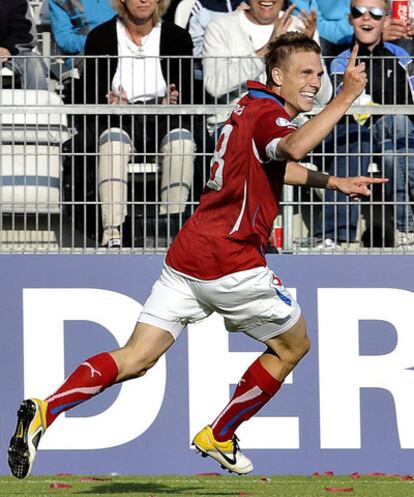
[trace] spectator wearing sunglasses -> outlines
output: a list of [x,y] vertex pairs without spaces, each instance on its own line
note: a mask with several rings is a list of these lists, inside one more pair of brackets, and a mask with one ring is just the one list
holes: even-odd
[[[367,174],[368,166],[373,156],[380,167],[381,173],[390,179],[385,192],[387,199],[395,202],[393,217],[395,246],[401,247],[414,244],[414,228],[411,208],[408,203],[409,199],[414,200],[414,154],[414,128],[412,116],[397,115],[356,115],[346,123],[341,123],[337,126],[336,131],[327,141],[326,152],[336,152],[337,156],[329,162],[328,172],[339,175],[348,174],[352,175]],[[332,61],[331,74],[336,93],[341,91],[346,64],[355,43],[359,44],[359,60],[365,62],[368,79],[366,89],[355,105],[382,105],[386,104],[403,105],[412,104],[412,96],[409,83],[412,63],[408,53],[397,45],[383,41],[382,34],[386,17],[386,2],[382,0],[352,0],[349,21],[354,31],[354,38],[349,48]],[[343,205],[326,205],[317,235],[325,239],[321,245],[334,248],[339,242],[351,242],[355,240],[359,213],[359,206],[348,202],[343,195],[327,191],[324,197],[327,203],[337,201]]]

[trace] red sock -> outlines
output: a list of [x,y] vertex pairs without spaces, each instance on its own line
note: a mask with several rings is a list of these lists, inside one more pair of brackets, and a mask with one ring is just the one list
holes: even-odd
[[60,413],[66,411],[87,400],[99,393],[114,383],[118,374],[118,368],[112,356],[108,353],[101,353],[86,360],[69,376],[61,387],[53,394],[46,399],[48,406],[46,414],[47,427],[51,424]]
[[281,382],[272,377],[270,374],[262,365],[258,358],[245,372],[238,385],[230,402],[212,424],[212,428],[214,436],[217,441],[226,441],[232,439],[235,431],[242,422],[248,420],[256,413],[274,396],[281,386]]

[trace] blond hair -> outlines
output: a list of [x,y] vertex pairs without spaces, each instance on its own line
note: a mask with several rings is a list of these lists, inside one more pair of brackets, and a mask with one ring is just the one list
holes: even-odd
[[[162,18],[168,9],[170,4],[170,0],[157,0],[156,7],[154,12],[152,16],[153,24],[156,25]],[[112,4],[114,9],[120,18],[124,20],[128,15],[128,11],[125,5],[125,0],[112,0]]]

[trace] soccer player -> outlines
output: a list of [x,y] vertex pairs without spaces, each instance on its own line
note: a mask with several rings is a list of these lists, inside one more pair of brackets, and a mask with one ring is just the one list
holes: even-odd
[[202,455],[211,457],[228,470],[242,475],[254,469],[251,461],[240,451],[235,434],[237,427],[256,413],[274,396],[287,376],[309,349],[310,345],[300,308],[278,278],[266,267],[265,250],[273,221],[278,212],[279,199],[283,183],[336,189],[351,196],[370,195],[370,184],[387,181],[365,177],[334,177],[307,170],[296,163],[325,137],[365,88],[366,78],[363,64],[356,65],[357,47],[352,52],[344,78],[343,91],[318,115],[298,129],[290,122],[298,113],[310,111],[321,82],[322,70],[319,46],[304,34],[295,32],[283,35],[271,44],[266,58],[267,86],[250,81],[248,94],[242,98],[222,130],[211,165],[211,175],[197,210],[179,233],[166,256],[165,265],[139,317],[135,329],[126,345],[109,353],[102,353],[87,359],[72,373],[57,391],[44,400],[34,398],[23,401],[18,412],[17,428],[9,444],[8,459],[12,474],[21,479],[30,473],[40,439],[59,414],[87,400],[115,383],[142,376],[174,342],[187,324],[202,319],[216,311],[224,317],[227,330],[243,332],[266,345],[265,351],[247,370],[238,385],[230,402],[212,423],[196,434],[193,442]]

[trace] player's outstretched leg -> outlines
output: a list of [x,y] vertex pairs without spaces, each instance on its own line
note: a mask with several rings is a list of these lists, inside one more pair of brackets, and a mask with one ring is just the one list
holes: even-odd
[[249,473],[253,468],[251,461],[241,452],[235,431],[242,422],[248,420],[256,413],[276,394],[285,378],[309,349],[309,341],[306,335],[305,321],[301,317],[295,325],[283,334],[265,342],[268,347],[267,351],[248,368],[241,379],[229,403],[212,424],[205,427],[194,437],[193,444],[204,457],[209,456],[218,462],[224,469],[240,474]]
[[12,474],[18,478],[25,478],[30,474],[39,444],[41,438],[59,414],[68,410],[102,392],[113,384],[141,376],[156,363],[159,357],[167,350],[174,340],[169,332],[147,324],[138,323],[133,334],[125,346],[110,353],[105,352],[92,357],[80,364],[57,391],[45,400],[27,399],[22,402],[17,413],[17,424],[15,432],[10,441],[8,451],[8,461]]
[[47,402],[35,398],[24,400],[21,404],[17,414],[18,419],[16,429],[10,441],[8,449],[8,463],[12,473],[16,477],[20,479],[24,478],[30,473],[39,442],[46,429],[46,418]]
[[24,478],[29,475],[34,461],[39,443],[41,438],[59,414],[72,408],[104,390],[116,382],[118,372],[118,368],[110,353],[103,353],[92,357],[81,363],[56,392],[45,400],[33,399],[27,399],[22,402],[17,413],[17,424],[15,432],[10,441],[8,451],[8,461],[12,474],[18,478]]

